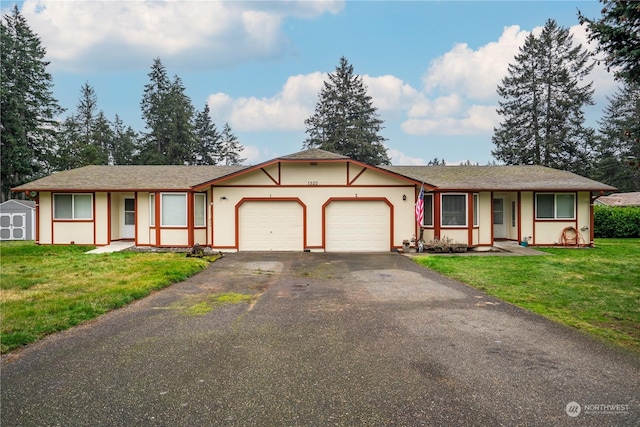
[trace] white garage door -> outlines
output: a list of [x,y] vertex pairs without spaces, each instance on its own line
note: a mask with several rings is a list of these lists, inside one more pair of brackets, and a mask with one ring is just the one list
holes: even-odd
[[250,201],[242,204],[239,209],[239,250],[243,251],[303,251],[303,209],[299,203],[291,201]]
[[325,250],[329,252],[362,251],[372,252],[389,251],[391,247],[390,224],[390,207],[383,201],[333,201],[326,207],[325,242]]

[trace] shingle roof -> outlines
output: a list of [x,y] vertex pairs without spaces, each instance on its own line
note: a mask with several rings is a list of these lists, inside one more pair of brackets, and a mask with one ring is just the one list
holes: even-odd
[[201,183],[233,173],[248,167],[246,166],[150,166],[87,166],[75,169],[55,173],[47,177],[16,187],[12,191],[106,191],[110,190],[129,191],[160,190],[186,190]]
[[[261,166],[91,166],[55,173],[50,176],[16,187],[12,191],[137,191],[188,190],[203,184],[207,184],[227,176],[253,170]],[[432,186],[442,190],[477,191],[606,191],[614,191],[615,188],[569,172],[538,166],[380,166],[380,168]],[[311,149],[278,158],[266,163],[281,161],[349,160],[349,157],[318,149]]]
[[496,191],[514,191],[521,190],[554,191],[558,190],[571,191],[613,191],[615,188],[570,172],[539,166],[524,165],[526,166],[382,166],[386,169],[445,190]]
[[349,157],[320,149],[309,149],[300,152],[280,157],[277,159],[294,160],[328,160],[349,159]]
[[640,192],[630,192],[628,193],[617,193],[611,194],[607,196],[602,196],[597,199],[597,201],[603,204],[610,206],[640,206]]

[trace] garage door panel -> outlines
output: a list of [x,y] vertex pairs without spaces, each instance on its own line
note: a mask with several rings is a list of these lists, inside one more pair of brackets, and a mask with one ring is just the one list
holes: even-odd
[[329,252],[364,252],[389,251],[391,239],[390,232],[390,207],[383,201],[333,201],[326,207],[325,240],[325,250]]
[[239,250],[250,251],[303,251],[303,209],[299,203],[286,201],[251,201],[243,204],[239,209]]

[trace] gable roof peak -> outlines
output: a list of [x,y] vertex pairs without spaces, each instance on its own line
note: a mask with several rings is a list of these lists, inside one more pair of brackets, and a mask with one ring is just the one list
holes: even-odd
[[295,153],[279,157],[278,159],[287,160],[321,160],[344,159],[349,159],[349,157],[344,155],[339,154],[324,150],[316,148],[312,148]]

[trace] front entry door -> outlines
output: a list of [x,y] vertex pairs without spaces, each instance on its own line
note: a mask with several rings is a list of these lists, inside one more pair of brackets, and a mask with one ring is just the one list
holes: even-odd
[[124,198],[124,212],[123,223],[121,233],[121,238],[126,239],[131,239],[135,238],[135,199],[131,198]]
[[505,239],[507,236],[505,219],[504,198],[493,198],[493,219],[494,235],[494,239]]

